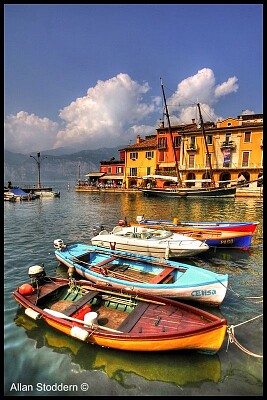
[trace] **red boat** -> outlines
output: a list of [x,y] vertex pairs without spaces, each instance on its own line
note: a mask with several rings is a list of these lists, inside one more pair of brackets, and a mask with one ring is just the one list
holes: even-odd
[[[207,221],[203,222],[178,220],[178,218],[174,218],[173,220],[153,219],[146,219],[142,216],[137,216],[136,220],[139,224],[152,225],[159,225],[169,227],[173,226],[182,227],[188,227],[202,229],[222,230],[254,233],[259,223],[258,221],[238,222],[223,222],[217,221],[219,222]],[[119,222],[122,223],[122,221]]]

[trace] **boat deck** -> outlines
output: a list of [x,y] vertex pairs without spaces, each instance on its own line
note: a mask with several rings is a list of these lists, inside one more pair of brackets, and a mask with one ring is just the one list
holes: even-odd
[[[95,272],[100,273],[103,275],[125,280],[143,283],[157,284],[162,283],[160,284],[172,283],[174,277],[170,274],[175,270],[175,268],[167,266],[158,274],[151,273],[146,271],[142,271],[125,264],[112,264],[112,261],[116,260],[118,257],[114,256],[107,259],[95,265],[89,269]],[[84,261],[88,258],[88,254],[86,254],[86,258],[84,255],[79,257],[79,259],[74,262],[84,267],[91,265]],[[179,269],[184,272],[184,269]]]

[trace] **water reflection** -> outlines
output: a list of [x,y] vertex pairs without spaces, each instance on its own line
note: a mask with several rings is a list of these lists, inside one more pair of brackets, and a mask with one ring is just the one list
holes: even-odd
[[177,386],[185,386],[189,384],[199,384],[206,381],[219,382],[221,378],[221,366],[220,361],[217,355],[212,356],[190,352],[166,352],[158,354],[154,353],[132,353],[103,348],[89,344],[87,344],[66,336],[48,327],[41,321],[35,322],[25,315],[24,310],[19,308],[14,320],[16,326],[24,328],[27,337],[36,341],[36,349],[46,346],[52,348],[54,352],[61,353],[69,352],[72,362],[79,365],[81,370],[87,371],[94,370],[101,370],[111,379],[113,379],[122,386],[127,388],[125,374],[134,374],[148,381],[157,381],[174,384]]

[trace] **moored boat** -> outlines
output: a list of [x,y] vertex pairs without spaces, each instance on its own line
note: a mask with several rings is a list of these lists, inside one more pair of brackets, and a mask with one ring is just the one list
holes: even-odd
[[187,188],[179,187],[177,188],[145,188],[141,189],[141,190],[145,196],[152,197],[179,198],[183,197],[187,198],[187,197],[216,198],[229,198],[235,197],[236,193],[236,187],[212,187],[192,188],[194,187]]
[[129,251],[133,253],[161,258],[162,257],[166,259],[193,256],[204,252],[208,250],[209,246],[202,241],[179,234],[163,228],[157,229],[144,227],[146,226],[117,226],[110,232],[103,230],[99,232],[99,234],[91,238],[91,245],[125,251]]
[[[168,219],[147,219],[143,216],[137,216],[137,222],[141,225],[149,225],[154,224],[159,225],[163,227],[165,226],[169,227],[173,226],[174,227],[189,227],[201,229],[223,230],[232,231],[247,232],[254,233],[259,223],[258,221],[246,221],[248,222],[242,221],[238,222],[234,221],[194,221],[180,220],[177,218],[172,219],[174,220]],[[121,220],[121,224],[124,224],[123,220]]]
[[20,188],[10,188],[6,191],[4,191],[4,196],[5,200],[12,198],[11,202],[12,201],[26,201],[33,200],[39,197],[39,196],[32,193],[27,193]]
[[141,296],[130,289],[124,291],[108,288],[104,285],[91,284],[83,280],[77,281],[54,277],[47,277],[42,267],[36,265],[29,268],[30,283],[23,283],[13,293],[14,299],[25,308],[25,314],[36,321],[40,319],[60,332],[84,342],[96,344],[100,346],[121,350],[154,352],[178,350],[194,350],[214,355],[222,346],[227,330],[227,323],[225,319],[183,303],[157,296],[145,295]]
[[[157,222],[153,222],[144,224],[149,228],[161,229],[164,226],[171,231],[199,240],[203,241],[211,247],[223,247],[246,250],[250,248],[253,236],[253,233],[249,232],[245,232],[231,231],[216,229],[207,229],[192,227],[173,225],[175,224],[161,223],[157,224]],[[137,226],[136,224],[126,223],[130,226]]]
[[47,190],[43,190],[39,189],[41,190],[37,190],[36,189],[35,194],[42,198],[43,197],[60,197],[60,193],[59,191]]
[[68,267],[70,273],[74,270],[83,277],[95,283],[99,282],[105,284],[109,287],[123,289],[130,287],[138,293],[150,294],[177,299],[204,303],[210,306],[219,306],[225,298],[228,284],[228,275],[215,273],[215,272],[179,262],[162,260],[152,257],[139,255],[133,253],[100,248],[80,243],[65,245],[61,239],[56,239],[54,243],[56,260]]

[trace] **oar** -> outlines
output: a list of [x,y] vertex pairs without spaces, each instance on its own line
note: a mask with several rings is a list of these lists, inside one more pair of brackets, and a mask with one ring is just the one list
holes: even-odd
[[[129,298],[129,297],[143,302],[147,302],[159,305],[166,305],[166,303],[149,299],[147,298],[140,297],[138,294],[134,293],[132,294],[134,295],[128,294],[124,294],[120,292],[118,293],[119,297],[124,297]],[[96,289],[90,286],[87,286],[88,284],[89,283],[84,280],[80,280],[79,282],[83,284],[83,283],[86,284],[82,286],[82,288],[86,288],[88,290],[96,290]],[[105,289],[101,289],[101,292],[107,293],[111,294],[116,295],[116,292],[113,292]]]
[[[43,311],[48,313],[54,316],[55,317],[69,320],[77,322],[81,324],[86,325],[85,321],[75,318],[67,316],[64,314],[54,310],[48,309],[43,309]],[[96,324],[91,324],[90,326],[93,328],[97,328],[108,331],[118,333],[123,333],[122,331],[116,330],[106,327]]]

